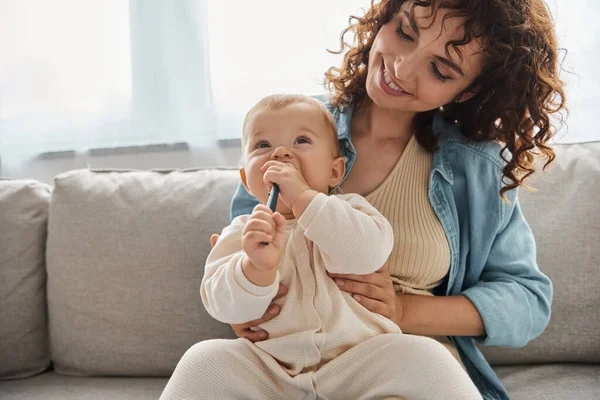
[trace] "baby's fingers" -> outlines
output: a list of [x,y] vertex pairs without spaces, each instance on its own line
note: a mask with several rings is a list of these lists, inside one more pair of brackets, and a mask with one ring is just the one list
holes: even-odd
[[272,223],[261,219],[250,219],[244,228],[244,232],[263,232],[272,236],[275,232],[275,228]]
[[285,239],[286,221],[284,217],[278,212],[274,212],[273,219],[275,223],[274,243],[277,247],[281,247],[284,245]]
[[285,233],[286,225],[286,221],[282,214],[276,211],[273,215],[273,220],[275,223],[275,230],[279,233]]
[[273,212],[270,208],[263,204],[257,204],[253,210],[253,216],[255,213],[264,212],[265,212],[270,215],[274,213]]
[[268,243],[272,241],[272,235],[267,234],[263,232],[257,231],[251,231],[243,235],[242,239],[249,242],[247,243]]

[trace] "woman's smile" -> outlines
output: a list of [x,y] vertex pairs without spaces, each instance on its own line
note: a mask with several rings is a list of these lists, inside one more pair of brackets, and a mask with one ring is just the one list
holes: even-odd
[[389,71],[385,68],[385,64],[382,60],[381,68],[380,81],[381,88],[388,94],[392,96],[412,96],[412,94],[405,91],[399,84],[395,82],[390,75]]

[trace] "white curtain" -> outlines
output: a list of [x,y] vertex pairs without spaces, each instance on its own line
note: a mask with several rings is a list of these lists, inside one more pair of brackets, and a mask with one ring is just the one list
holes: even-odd
[[[338,50],[340,31],[346,27],[350,14],[361,14],[361,9],[369,6],[371,0],[276,0],[234,1],[208,0],[210,54],[214,99],[218,112],[218,129],[220,137],[238,137],[243,116],[250,106],[264,95],[276,92],[298,92],[308,94],[320,93],[324,91],[321,85],[323,74],[327,68],[340,63],[340,57],[327,54],[326,48]],[[546,0],[556,23],[560,46],[569,50],[563,66],[566,71],[561,75],[567,83],[567,100],[571,113],[564,128],[556,136],[556,142],[578,142],[600,140],[600,130],[596,128],[597,122],[596,116],[600,108],[600,24],[596,21],[600,15],[600,0]]]
[[207,42],[206,1],[186,0],[167,1],[163,0],[130,0],[130,16],[131,32],[133,125],[138,141],[155,143],[185,140],[196,145],[208,145],[215,140],[215,130],[212,106]]
[[360,15],[365,13],[361,10],[370,5],[370,0],[256,0],[252,1],[238,0],[208,0],[209,55],[215,108],[217,112],[217,125],[219,138],[239,138],[244,115],[253,104],[266,95],[276,93],[301,93],[310,95],[324,93],[323,80],[325,71],[331,66],[340,64],[342,57],[329,54],[326,49],[339,50],[339,34],[346,27],[351,14]]
[[599,75],[600,67],[600,25],[598,21],[600,14],[600,3],[596,0],[582,0],[575,2],[567,0],[546,0],[549,6],[556,24],[560,46],[568,51],[562,66],[565,71],[561,74],[567,85],[567,104],[570,114],[567,120],[567,127],[557,135],[557,142],[573,142],[600,141],[600,131],[597,127],[597,116],[600,109],[600,79]]
[[208,144],[215,136],[207,55],[206,2],[193,0],[162,1],[158,0],[2,0],[0,4],[0,48],[3,54],[0,58],[0,155],[5,163],[43,152],[69,150],[84,151],[91,148],[170,143],[181,141]]
[[[47,151],[76,150],[185,141],[195,146],[210,145],[218,138],[239,138],[242,120],[248,108],[264,95],[277,92],[322,93],[323,72],[332,65],[339,65],[341,57],[327,53],[326,49],[338,49],[340,31],[346,26],[350,14],[360,14],[371,0],[228,0],[1,0],[0,7],[0,153],[3,163]],[[558,140],[565,142],[600,140],[600,134],[595,125],[595,116],[600,107],[600,80],[596,75],[600,68],[600,25],[595,21],[600,14],[600,2],[581,0],[575,5],[567,0],[547,0],[555,19],[561,46],[568,49],[563,77],[568,83],[568,102],[571,112],[567,128],[559,133]]]

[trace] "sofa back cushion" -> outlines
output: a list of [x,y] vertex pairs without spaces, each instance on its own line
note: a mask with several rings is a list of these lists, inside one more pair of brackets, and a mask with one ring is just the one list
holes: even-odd
[[46,292],[45,286],[46,280],[44,257],[49,200],[51,188],[44,184],[29,180],[0,180],[0,379],[12,379],[32,376],[46,369],[50,362],[47,331]]
[[209,238],[211,233],[219,233],[229,222],[229,204],[239,179],[238,171],[231,170],[141,171],[77,170],[57,176],[50,207],[47,250],[48,292],[51,355],[56,372],[72,375],[169,376],[182,355],[194,343],[210,338],[235,337],[230,327],[211,318],[204,309],[199,293],[205,260],[210,250]]
[[544,363],[549,362],[577,362],[600,363],[600,148],[600,142],[579,144],[564,144],[556,147],[557,158],[549,167],[547,174],[536,176],[530,183],[538,192],[520,191],[519,197],[525,215],[533,231],[536,241],[539,268],[552,279],[554,291],[551,320],[545,332],[522,349],[483,348],[484,354],[494,364]]
[[[239,179],[236,170],[144,171],[100,171],[80,170],[57,176],[51,204],[47,257],[51,350],[56,371],[67,374],[168,376],[185,350],[198,341],[217,337],[234,338],[229,327],[214,320],[205,312],[198,293],[205,260],[210,249],[208,240],[211,233],[218,233],[229,221],[229,204]],[[557,146],[557,158],[545,175],[540,174],[529,182],[538,192],[520,191],[520,202],[536,238],[539,267],[552,279],[554,286],[553,315],[546,332],[522,349],[482,347],[483,352],[493,365],[556,362],[600,362],[600,313],[596,311],[600,300],[599,282],[600,262],[600,142]]]

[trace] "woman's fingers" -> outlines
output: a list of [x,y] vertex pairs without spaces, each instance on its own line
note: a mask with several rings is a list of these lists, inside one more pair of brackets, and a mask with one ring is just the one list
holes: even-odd
[[236,334],[238,337],[247,339],[254,343],[254,342],[266,340],[268,336],[267,332],[263,330],[259,331],[253,331],[248,328],[246,329],[245,329],[240,332],[235,331],[235,328],[234,330]]
[[361,295],[375,300],[382,301],[386,301],[389,297],[388,292],[384,288],[371,283],[359,282],[353,280],[335,279],[335,282],[341,290],[351,293]]
[[391,282],[390,276],[387,263],[378,270],[373,273],[365,275],[349,274],[339,274],[327,272],[327,275],[336,280],[336,281],[340,280],[345,282],[350,281],[370,283],[383,288],[387,288]]
[[255,320],[247,322],[243,324],[236,324],[242,329],[246,329],[254,327],[271,319],[279,313],[280,309],[278,305],[271,304],[263,315],[263,316]]
[[[281,309],[277,304],[271,304],[265,313],[261,318],[242,324],[235,324],[231,325],[234,331],[238,337],[245,338],[253,342],[264,340],[268,338],[267,332],[263,330],[259,330],[255,331],[250,328],[252,328],[267,321],[268,321],[278,315]],[[288,291],[288,287],[280,282],[278,291],[274,299],[280,298],[286,295]]]
[[[337,274],[327,273],[333,280],[347,282],[349,281],[366,283],[382,287],[386,286],[385,278],[382,276],[380,276],[377,272],[366,275],[344,274]],[[389,280],[389,276],[386,278]]]
[[217,241],[220,236],[219,234],[212,234],[210,238],[210,244],[213,249]]
[[394,321],[396,310],[396,295],[387,265],[386,263],[384,266],[374,273],[366,275],[340,274],[327,273],[335,282],[341,290],[352,294],[353,298],[370,311],[378,313]]
[[284,284],[283,283],[279,283],[279,286],[278,291],[274,299],[277,299],[282,297],[286,295],[288,291],[288,287]]
[[390,319],[390,314],[388,305],[381,301],[372,299],[358,294],[353,294],[353,298],[370,311],[380,314]]

